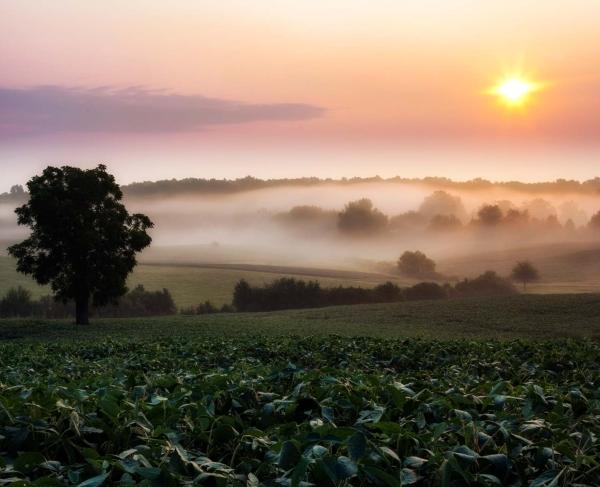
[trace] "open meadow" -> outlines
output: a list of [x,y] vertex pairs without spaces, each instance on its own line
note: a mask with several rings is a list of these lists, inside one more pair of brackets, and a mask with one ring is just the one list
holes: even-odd
[[[128,281],[128,286],[132,288],[141,283],[147,290],[160,290],[164,287],[170,291],[178,308],[196,305],[207,300],[219,306],[230,302],[235,284],[241,279],[245,279],[251,284],[260,285],[282,277],[293,277],[306,280],[317,280],[325,286],[351,285],[371,288],[389,279],[402,284],[413,284],[415,280],[375,273],[298,267],[239,264],[189,264],[149,263],[138,265]],[[16,272],[14,260],[0,255],[0,298],[12,287],[21,286],[30,291],[33,297],[37,298],[51,293],[48,287],[40,286],[30,278]]]

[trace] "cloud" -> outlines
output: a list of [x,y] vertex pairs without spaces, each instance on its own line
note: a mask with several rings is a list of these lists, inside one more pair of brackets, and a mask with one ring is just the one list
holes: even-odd
[[319,117],[325,112],[324,108],[307,104],[289,103],[255,104],[195,95],[175,94],[160,90],[150,90],[140,86],[118,89],[112,87],[84,88],[73,88],[54,86],[38,86],[23,89],[0,88],[0,137],[50,134],[67,132],[76,133],[167,133],[191,131],[217,125],[246,123],[262,121],[284,121],[305,120]]

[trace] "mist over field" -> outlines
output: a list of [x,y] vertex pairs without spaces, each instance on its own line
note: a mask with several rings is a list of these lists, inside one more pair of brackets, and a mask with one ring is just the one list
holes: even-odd
[[[396,259],[406,250],[420,250],[435,260],[448,278],[461,278],[493,267],[502,272],[515,259],[552,260],[552,269],[545,274],[584,280],[593,273],[580,253],[600,248],[600,234],[590,222],[600,207],[600,195],[594,192],[522,190],[494,185],[480,189],[448,188],[443,185],[369,181],[353,183],[325,182],[313,185],[288,185],[226,192],[210,191],[195,192],[167,191],[141,194],[125,187],[126,203],[131,212],[144,212],[154,221],[153,245],[142,254],[141,261],[153,263],[238,264],[257,264],[316,267],[393,273]],[[4,202],[0,207],[1,246],[24,236],[26,231],[16,226],[15,203]],[[570,263],[569,258],[576,259],[577,266]]]

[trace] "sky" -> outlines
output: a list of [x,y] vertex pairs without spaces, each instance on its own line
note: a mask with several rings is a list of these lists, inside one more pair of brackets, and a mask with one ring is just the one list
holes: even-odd
[[[458,179],[524,180],[585,179],[600,175],[600,3],[596,0],[483,2],[479,0],[256,0],[205,1],[201,0],[106,0],[102,2],[3,0],[0,4],[0,191],[25,181],[50,163],[90,167],[104,162],[121,182],[189,177],[235,178],[250,175],[260,177],[443,176]],[[489,92],[500,79],[516,73],[542,86],[520,107],[509,107]]]

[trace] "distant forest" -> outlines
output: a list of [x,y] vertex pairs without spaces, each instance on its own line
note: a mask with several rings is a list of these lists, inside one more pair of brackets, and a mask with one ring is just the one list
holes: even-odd
[[[344,186],[371,183],[399,184],[429,186],[438,189],[471,190],[488,190],[494,188],[499,188],[527,193],[559,193],[600,194],[600,177],[583,181],[560,179],[549,182],[526,183],[516,181],[494,182],[479,178],[466,181],[455,181],[443,177],[404,178],[400,177],[382,178],[378,176],[366,178],[359,177],[335,179],[323,179],[315,177],[284,179],[261,179],[249,176],[232,180],[224,179],[211,179],[191,178],[138,182],[122,186],[125,196],[136,198],[212,194],[229,194],[263,189],[295,186],[293,187],[328,185],[337,185]],[[26,193],[21,185],[14,185],[10,191],[0,194],[0,203],[18,203],[26,198]]]

